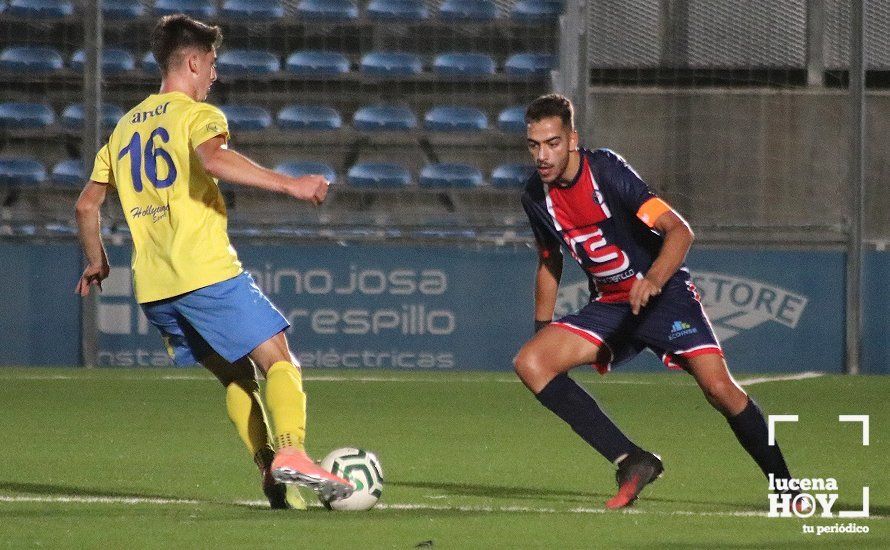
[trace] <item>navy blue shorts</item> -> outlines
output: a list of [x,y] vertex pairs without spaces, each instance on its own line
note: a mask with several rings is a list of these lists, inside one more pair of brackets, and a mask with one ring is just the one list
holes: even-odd
[[639,315],[632,315],[630,304],[626,302],[611,303],[592,301],[579,311],[555,321],[553,325],[570,331],[596,344],[603,350],[593,365],[603,374],[618,365],[631,359],[647,348],[653,351],[669,368],[681,369],[680,359],[710,353],[722,355],[722,351],[693,284],[686,281],[671,279],[664,287],[661,294],[650,299],[647,305],[641,309]]
[[169,354],[177,365],[191,365],[203,360],[214,351],[230,362],[235,362],[248,354],[259,345],[290,326],[286,319],[274,306],[256,285],[251,275],[244,272],[237,276],[172,298],[141,304],[147,319],[160,331]]

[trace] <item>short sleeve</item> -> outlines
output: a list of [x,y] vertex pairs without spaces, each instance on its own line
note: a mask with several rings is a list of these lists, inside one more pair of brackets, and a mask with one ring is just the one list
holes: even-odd
[[560,243],[554,236],[541,217],[540,209],[543,208],[532,201],[523,197],[523,207],[528,217],[533,234],[540,254],[545,258],[551,255],[554,250],[559,248]]
[[621,202],[630,213],[635,214],[639,211],[642,205],[656,196],[650,189],[647,183],[643,181],[634,169],[619,155],[605,149],[606,156],[605,161],[608,174]]
[[223,112],[218,108],[206,103],[200,103],[191,111],[191,121],[188,128],[189,140],[190,144],[193,149],[210,139],[222,135],[228,141],[230,135],[226,118]]
[[114,180],[111,168],[111,161],[107,144],[100,149],[95,158],[93,168],[90,176],[90,180],[99,183],[113,184]]

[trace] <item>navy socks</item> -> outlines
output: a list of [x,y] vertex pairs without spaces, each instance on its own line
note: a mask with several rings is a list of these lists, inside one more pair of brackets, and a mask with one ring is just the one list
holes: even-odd
[[791,477],[783,456],[778,444],[772,446],[768,446],[768,427],[762,411],[750,397],[746,408],[740,413],[734,417],[727,419],[731,428],[744,449],[749,453],[766,476],[772,473],[775,478],[787,479]]
[[638,449],[602,410],[593,398],[573,380],[564,373],[554,378],[536,397],[541,403],[567,423],[579,436],[612,463],[622,456]]

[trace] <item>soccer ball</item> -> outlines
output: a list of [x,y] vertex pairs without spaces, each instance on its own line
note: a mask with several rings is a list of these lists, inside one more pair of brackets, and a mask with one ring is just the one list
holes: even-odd
[[363,511],[372,508],[378,501],[381,495],[383,486],[383,472],[379,460],[374,453],[361,449],[347,447],[337,449],[329,453],[321,462],[321,467],[336,475],[346,478],[355,485],[355,490],[350,497],[332,501],[320,500],[326,508],[340,511]]

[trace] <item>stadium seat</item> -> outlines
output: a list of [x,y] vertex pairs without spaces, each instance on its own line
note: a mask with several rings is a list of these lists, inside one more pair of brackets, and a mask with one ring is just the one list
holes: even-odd
[[0,129],[10,130],[17,129],[28,129],[43,128],[51,125],[55,123],[55,113],[48,105],[39,103],[11,102],[0,103]]
[[482,172],[476,168],[469,165],[456,163],[437,163],[425,165],[421,170],[419,184],[422,187],[433,188],[473,188],[481,186],[484,182]]
[[279,128],[286,130],[335,130],[341,128],[342,124],[342,119],[340,114],[334,109],[330,107],[303,105],[291,105],[285,107],[278,113],[277,122]]
[[498,16],[498,9],[496,4],[489,0],[445,0],[441,5],[439,9],[439,17],[444,20],[449,21],[489,22],[495,20]]
[[495,62],[489,55],[480,53],[445,53],[435,57],[433,65],[434,72],[440,75],[451,76],[487,76],[495,73]]
[[[67,128],[77,130],[82,128],[85,120],[84,108],[81,103],[67,105],[63,111],[61,117],[62,124]],[[104,102],[101,106],[101,126],[106,129],[113,128],[125,113],[124,109],[117,105]]]
[[425,128],[432,131],[460,131],[471,132],[484,130],[488,128],[488,121],[487,117],[481,110],[472,107],[458,106],[437,106],[428,111],[424,118]]
[[411,175],[407,168],[399,164],[379,162],[364,162],[355,165],[349,169],[347,177],[349,185],[362,188],[401,188],[410,185]]
[[35,185],[45,182],[47,176],[46,169],[43,164],[35,159],[28,157],[0,158],[0,184],[9,185]]
[[269,128],[272,124],[272,117],[268,110],[260,106],[244,105],[233,105],[224,105],[220,107],[225,115],[230,127],[231,131],[256,131]]
[[517,76],[541,76],[548,75],[552,69],[556,67],[556,59],[554,55],[543,53],[530,53],[526,52],[511,55],[506,61],[505,66],[505,71],[508,75]]
[[[132,54],[125,50],[118,48],[103,48],[101,55],[101,64],[103,75],[113,75],[135,70],[135,60]],[[70,65],[72,69],[78,72],[83,72],[85,61],[85,53],[82,49],[77,51],[72,55]]]
[[331,183],[336,183],[336,173],[332,167],[325,163],[314,161],[287,161],[279,164],[275,167],[276,171],[284,173],[293,177],[298,177],[310,174],[318,174],[323,176]]
[[498,166],[491,172],[491,186],[499,188],[523,188],[527,180],[536,170],[533,166],[524,164],[506,163]]
[[354,115],[353,120],[353,125],[356,129],[366,131],[379,131],[410,130],[417,127],[417,119],[414,113],[407,107],[384,105],[377,105],[375,106],[368,106],[360,108]]
[[112,20],[123,19],[129,19],[141,17],[145,14],[145,6],[138,0],[102,0],[101,5],[101,9],[104,17]]
[[502,132],[511,133],[524,134],[526,130],[525,114],[526,108],[523,106],[512,106],[501,111],[498,116],[498,127]]
[[284,17],[284,9],[280,0],[226,0],[222,8],[221,17],[236,20],[245,23],[273,21]]
[[416,75],[421,73],[423,69],[422,62],[420,56],[414,54],[403,52],[371,52],[362,57],[360,65],[360,69],[363,74],[374,76],[399,77],[406,77]]
[[209,0],[156,0],[154,4],[154,13],[157,15],[165,15],[181,13],[203,20],[212,19],[216,17],[216,8],[215,3]]
[[145,54],[141,61],[142,70],[150,73],[159,74],[159,66],[152,52],[150,51]]
[[296,74],[308,76],[317,75],[323,75],[328,76],[348,73],[350,69],[350,62],[342,53],[330,51],[303,50],[292,53],[286,60],[286,71]]
[[12,46],[4,49],[0,54],[0,70],[19,73],[46,73],[61,70],[64,66],[64,62],[60,53],[53,48],[42,46]]
[[83,162],[79,159],[69,159],[60,162],[53,167],[50,180],[54,183],[65,186],[80,187],[84,185],[88,176],[85,172]]
[[59,18],[69,16],[74,13],[74,6],[72,2],[65,0],[10,0],[6,13],[11,16],[28,18],[33,19],[46,19]]
[[423,21],[429,17],[429,13],[426,5],[423,0],[371,0],[366,9],[366,13],[371,20],[378,21],[409,22]]
[[280,71],[280,59],[270,51],[260,50],[233,49],[224,51],[217,59],[217,69],[222,76],[256,76],[272,74]]
[[559,16],[563,10],[563,5],[561,1],[557,0],[520,0],[513,5],[510,11],[510,16],[512,20],[523,22],[534,23],[553,20]]
[[318,21],[343,22],[357,19],[359,14],[356,4],[349,0],[301,0],[297,5],[296,12],[298,17],[305,20]]

